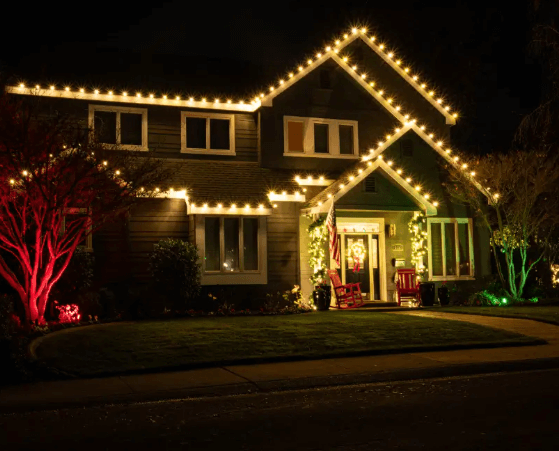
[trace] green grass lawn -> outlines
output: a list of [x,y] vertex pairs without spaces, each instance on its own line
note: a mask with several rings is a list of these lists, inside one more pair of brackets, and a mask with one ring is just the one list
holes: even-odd
[[163,321],[150,321],[89,326],[46,336],[36,349],[39,360],[50,366],[78,376],[86,376],[152,369],[177,368],[199,365],[208,366],[241,360],[245,361],[273,359],[314,358],[339,355],[350,352],[393,352],[398,349],[406,351],[428,347],[471,346],[533,342],[531,338],[513,333],[462,322],[374,312],[321,312],[297,315],[175,319]]
[[534,319],[559,325],[559,306],[549,306],[527,305],[526,306],[494,307],[457,307],[445,307],[437,308],[436,311],[455,313],[461,313],[515,318]]

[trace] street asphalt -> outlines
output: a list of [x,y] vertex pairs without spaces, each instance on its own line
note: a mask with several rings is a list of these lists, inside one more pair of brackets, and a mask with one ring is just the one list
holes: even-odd
[[400,382],[394,382],[203,398],[181,399],[153,402],[8,414],[0,416],[0,449],[7,451],[45,449],[68,450],[178,449],[201,450],[331,450],[335,451],[414,449],[435,450],[555,450],[559,441],[559,369],[515,372]]

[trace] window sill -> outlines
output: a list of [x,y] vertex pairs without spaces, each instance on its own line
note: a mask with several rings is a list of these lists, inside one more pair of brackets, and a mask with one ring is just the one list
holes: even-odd
[[189,154],[206,155],[218,155],[235,156],[236,154],[235,150],[221,150],[199,149],[189,149],[181,148],[181,153]]
[[146,146],[130,145],[113,144],[109,144],[101,143],[101,145],[104,149],[109,150],[117,150],[138,151],[147,151],[150,149]]
[[298,153],[292,152],[283,152],[283,156],[293,157],[297,157],[320,158],[343,159],[358,159],[361,157],[357,155],[348,155],[338,154],[338,155],[314,153],[306,153],[302,152]]

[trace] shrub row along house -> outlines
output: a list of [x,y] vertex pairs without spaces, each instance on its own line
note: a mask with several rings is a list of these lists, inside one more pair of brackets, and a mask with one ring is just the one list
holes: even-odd
[[[309,266],[309,226],[335,204],[341,251],[340,275],[343,283],[359,281],[368,300],[392,301],[395,289],[394,278],[397,267],[418,268],[429,281],[471,281],[491,271],[487,235],[464,206],[453,204],[442,186],[448,175],[444,165],[462,165],[459,155],[450,145],[450,127],[454,125],[458,114],[395,55],[368,31],[354,28],[263,92],[246,101],[208,98],[186,98],[131,92],[92,91],[73,87],[13,85],[6,89],[16,96],[42,96],[56,110],[68,112],[87,122],[102,143],[119,148],[115,151],[144,153],[161,158],[173,169],[172,190],[138,204],[124,222],[110,226],[95,235],[86,245],[93,246],[106,279],[141,278],[147,274],[147,255],[155,242],[164,237],[181,238],[197,244],[202,264],[202,285],[246,286],[260,292],[300,285],[307,296],[312,290],[310,277],[317,268]],[[329,256],[326,239],[323,265],[330,268],[338,266]]]

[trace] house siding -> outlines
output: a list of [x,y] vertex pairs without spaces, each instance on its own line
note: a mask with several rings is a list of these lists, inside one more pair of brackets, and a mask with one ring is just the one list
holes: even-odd
[[270,289],[273,290],[279,289],[284,290],[290,288],[299,283],[299,210],[296,204],[292,203],[284,203],[278,202],[278,207],[274,209],[273,215],[268,218],[268,280]]

